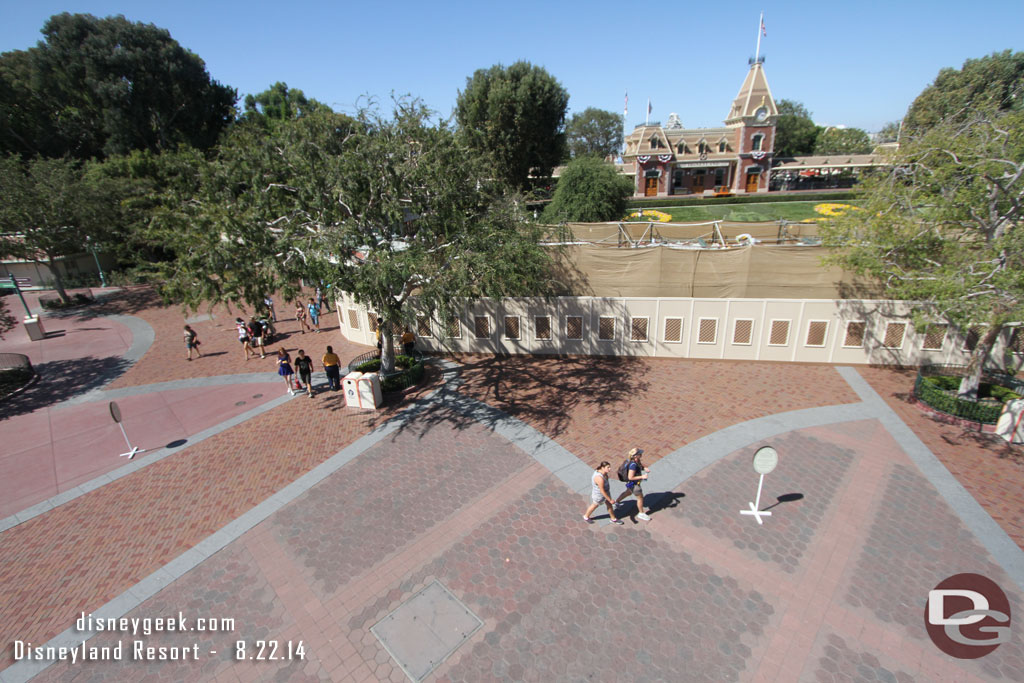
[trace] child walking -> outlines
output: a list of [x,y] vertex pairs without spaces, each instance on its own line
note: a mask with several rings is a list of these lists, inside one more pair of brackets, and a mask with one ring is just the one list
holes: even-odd
[[196,333],[187,323],[184,327],[184,340],[187,350],[187,360],[192,361],[192,350],[195,349],[198,358],[203,356],[199,350],[199,341]]

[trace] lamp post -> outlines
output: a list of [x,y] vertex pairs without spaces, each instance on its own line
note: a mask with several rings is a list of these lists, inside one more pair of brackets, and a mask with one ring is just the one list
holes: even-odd
[[92,252],[99,274],[101,281],[101,287],[106,288],[107,286],[104,273],[100,264],[95,247],[92,244],[90,236],[86,236],[87,243],[88,249]]

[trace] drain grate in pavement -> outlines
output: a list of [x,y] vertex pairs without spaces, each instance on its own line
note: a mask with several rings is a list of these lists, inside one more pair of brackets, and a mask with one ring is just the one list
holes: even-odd
[[418,682],[425,678],[477,630],[483,625],[482,621],[441,584],[435,580],[382,619],[370,629],[410,679]]
[[200,322],[211,320],[214,320],[214,316],[210,314],[199,314],[185,319],[185,322],[189,324],[194,324]]

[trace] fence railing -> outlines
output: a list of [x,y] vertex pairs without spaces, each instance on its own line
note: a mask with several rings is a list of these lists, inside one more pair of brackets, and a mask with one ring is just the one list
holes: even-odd
[[[972,401],[959,398],[955,393],[959,381],[967,374],[967,365],[934,364],[922,366],[919,370],[914,384],[914,396],[933,409],[952,416],[983,424],[996,424],[1003,407],[1002,401],[996,398],[985,401]],[[1024,395],[1024,381],[1003,373],[983,372],[981,378],[981,384],[1005,387],[1020,395]],[[943,377],[951,380],[942,381]]]

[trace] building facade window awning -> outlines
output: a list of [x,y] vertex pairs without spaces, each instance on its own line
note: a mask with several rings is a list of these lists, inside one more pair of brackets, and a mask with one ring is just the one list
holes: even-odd
[[707,168],[726,167],[730,166],[733,162],[728,160],[714,161],[704,160],[706,161],[688,161],[676,162],[675,167],[680,168]]

